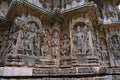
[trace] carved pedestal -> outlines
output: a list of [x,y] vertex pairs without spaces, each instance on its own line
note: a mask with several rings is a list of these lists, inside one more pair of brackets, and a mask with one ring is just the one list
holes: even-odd
[[71,67],[71,57],[67,56],[63,56],[60,61],[60,67],[62,67],[66,68]]
[[5,65],[8,66],[23,66],[24,64],[22,55],[13,54],[9,54],[6,56]]
[[76,56],[72,58],[72,65],[75,66],[98,66],[99,65],[98,61],[98,57],[96,56],[90,56],[86,54],[77,54]]
[[10,54],[6,56],[6,58],[5,65],[8,66],[23,66],[34,67],[36,59],[36,57],[23,55],[15,54]]
[[52,60],[46,59],[42,59],[38,58],[35,62],[35,67],[40,68],[44,68],[57,67],[55,65],[55,61],[51,59]]

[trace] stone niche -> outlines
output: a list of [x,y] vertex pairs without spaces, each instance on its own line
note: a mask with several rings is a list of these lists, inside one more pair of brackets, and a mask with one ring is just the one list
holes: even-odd
[[37,56],[38,58],[41,54],[40,53],[40,36],[39,38],[40,33],[43,33],[38,30],[40,30],[42,26],[41,27],[41,23],[38,18],[37,18],[33,16],[29,16],[27,17],[17,17],[15,18],[13,26],[11,28],[9,38],[9,44],[7,52],[9,53],[6,54],[6,58],[5,65],[14,66],[32,66],[30,67],[34,66],[35,62],[37,60]]
[[56,22],[50,26],[45,27],[47,26],[45,25],[43,26],[41,22],[37,17],[29,15],[25,17],[24,14],[20,17],[17,17],[15,18],[13,26],[11,28],[9,38],[9,45],[7,48],[7,53],[5,56],[5,65],[8,66],[20,66],[37,67],[58,67],[61,65],[63,65],[65,68],[65,64],[69,64],[69,68],[70,66],[70,61],[68,60],[72,59],[70,57],[70,40],[68,32],[70,31],[61,34],[61,25],[57,22]]
[[109,44],[110,54],[110,59],[111,61],[110,62],[112,67],[113,67],[117,66],[116,67],[120,66],[120,28],[119,27],[115,27],[113,28],[112,26],[110,29],[109,27],[107,31],[109,31],[109,33],[107,33],[108,37]]
[[[40,19],[36,17],[29,14],[25,15],[24,12],[22,15],[15,18],[12,26],[9,32],[8,43],[9,43],[7,47],[6,53],[4,56],[5,60],[4,61],[4,65],[7,66],[12,66],[21,67],[25,66],[25,67],[44,68],[69,68],[77,66],[77,67],[86,66],[84,67],[93,66],[99,66],[99,56],[95,55],[94,51],[93,40],[93,28],[91,22],[88,17],[81,17],[73,18],[71,23],[67,23],[67,26],[62,24],[60,24],[59,20],[54,21],[52,24],[42,24]],[[33,2],[33,0],[29,0],[32,2]],[[36,4],[37,2],[39,0],[36,0]],[[75,1],[77,0],[73,0]]]
[[71,29],[72,27],[71,34],[72,32],[71,38],[72,36],[72,47],[71,45],[72,49],[71,47],[72,51],[72,62],[74,66],[83,66],[92,65],[96,66],[95,65],[97,66],[99,64],[98,62],[98,58],[94,53],[94,48],[92,38],[93,34],[91,33],[93,33],[92,28],[90,24],[90,23],[89,19],[85,18],[80,17],[82,18],[73,19]]

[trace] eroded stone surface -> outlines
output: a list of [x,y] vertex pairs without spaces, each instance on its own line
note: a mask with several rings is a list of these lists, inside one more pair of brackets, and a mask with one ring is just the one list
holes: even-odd
[[[119,17],[120,17],[118,8],[117,7],[118,0],[111,2],[107,0],[105,2],[100,1],[98,2],[90,0],[89,1],[85,0],[46,0],[15,0],[9,1],[5,0],[1,0],[0,3],[0,67],[0,76],[9,76],[13,77],[16,76],[20,76],[29,77],[27,76],[36,77],[47,76],[51,77],[51,76],[56,78],[38,78],[38,80],[119,80],[120,68],[120,38]],[[71,76],[76,77],[71,79]],[[62,78],[66,76],[69,78]],[[102,74],[104,76],[98,76]],[[7,80],[3,78],[2,78],[2,80]],[[37,80],[36,78],[32,80]]]

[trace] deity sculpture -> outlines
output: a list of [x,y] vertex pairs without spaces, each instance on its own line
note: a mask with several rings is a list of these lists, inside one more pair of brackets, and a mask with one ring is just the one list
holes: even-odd
[[50,48],[49,50],[50,46],[50,40],[49,42],[50,38],[49,32],[46,28],[45,30],[45,34],[43,38],[43,42],[41,48],[41,53],[43,57],[48,57],[46,56],[50,55]]
[[120,49],[119,45],[120,46],[119,40],[119,36],[117,35],[113,35],[111,39],[111,43],[112,41],[111,46],[111,50],[115,59],[116,60],[120,59],[120,54],[119,53]]
[[53,34],[53,36],[51,40],[52,52],[52,57],[54,58],[58,58],[60,54],[60,45],[59,32],[58,31],[54,31]]
[[13,54],[15,51],[15,49],[16,45],[15,47],[17,40],[18,34],[18,30],[16,33],[15,30],[16,32],[15,27],[16,26],[13,26],[10,31],[11,33],[11,35],[9,37],[7,47],[8,50],[7,51],[8,53]]
[[[19,50],[20,48],[21,50],[21,42],[22,44],[21,38],[23,33],[22,30],[24,24],[24,20],[22,18],[18,17],[17,17],[14,22],[13,28],[12,26],[10,33],[11,31],[11,34],[9,38],[11,39],[10,44],[9,43],[8,48],[11,50],[8,52],[16,54]],[[16,28],[17,28],[17,29],[16,30]]]
[[[24,32],[24,43],[23,41],[24,46],[24,50],[26,55],[33,55],[33,43],[34,33],[30,31],[32,30],[27,30]],[[29,29],[29,26],[27,26],[28,28]]]
[[70,47],[68,35],[66,33],[63,37],[61,48],[61,52],[63,56],[68,56],[70,51]]
[[77,32],[75,36],[77,38],[75,38],[77,49],[78,47],[79,52],[82,52],[82,46],[83,42],[82,44],[83,40],[81,40],[83,36],[82,32],[81,34],[80,26],[77,26]]
[[116,16],[116,13],[110,12],[106,15],[108,16],[108,20],[115,21],[119,20],[118,19]]
[[105,44],[106,44],[106,40],[104,39],[100,39],[100,55],[101,53],[100,57],[102,58],[99,58],[103,61],[107,61],[108,57],[107,52],[107,48]]
[[43,57],[47,57],[47,55],[49,52],[49,47],[47,42],[47,38],[45,37],[42,44],[41,49],[41,53]]
[[76,32],[75,39],[76,45],[79,51],[79,53],[83,53],[84,51],[84,37],[85,37],[84,33],[79,25],[78,25],[76,29],[77,33]]
[[90,52],[90,45],[89,40],[90,42],[89,38],[90,40],[89,36],[90,38],[90,33],[88,29],[87,30],[86,26],[80,26],[78,25],[76,29],[75,40],[74,41],[76,46],[78,50],[78,53],[82,53],[86,54],[84,53],[89,54]]
[[40,34],[37,30],[37,28],[35,24],[36,23],[31,23],[33,24],[29,24],[28,29],[30,30],[26,30],[28,31],[26,32],[30,34],[28,38],[30,39],[28,39],[30,43],[29,46],[30,46],[32,51],[32,55],[36,56],[40,56]]

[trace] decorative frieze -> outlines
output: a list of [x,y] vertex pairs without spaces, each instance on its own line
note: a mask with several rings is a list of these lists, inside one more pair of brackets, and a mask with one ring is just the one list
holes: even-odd
[[50,74],[50,69],[44,68],[40,68],[36,69],[33,69],[33,74],[32,72],[33,76],[49,76]]
[[91,67],[87,67],[83,68],[85,67],[81,68],[75,67],[77,68],[49,68],[51,69],[45,68],[34,68],[33,71],[33,75],[36,76],[44,76],[48,75],[53,76],[61,76],[59,75],[64,76],[70,76],[70,75],[74,76],[81,75],[79,76],[86,75],[96,75],[99,70],[97,68]]

